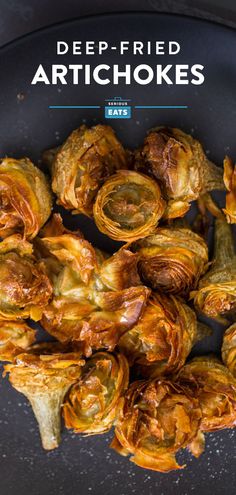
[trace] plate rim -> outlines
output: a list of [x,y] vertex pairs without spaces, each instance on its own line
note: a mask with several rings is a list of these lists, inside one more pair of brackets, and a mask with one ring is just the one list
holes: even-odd
[[96,14],[91,14],[80,16],[75,17],[49,24],[49,25],[40,27],[36,29],[19,36],[3,44],[0,48],[0,57],[4,51],[10,49],[19,43],[41,33],[46,33],[55,28],[62,26],[68,26],[75,23],[82,21],[89,21],[90,19],[116,17],[132,17],[134,16],[139,17],[145,15],[166,18],[170,17],[173,18],[180,18],[194,21],[198,24],[202,23],[215,26],[235,34],[236,36],[236,28],[215,20],[206,19],[192,15],[180,13],[164,12],[140,10],[133,11],[125,11],[107,12]]

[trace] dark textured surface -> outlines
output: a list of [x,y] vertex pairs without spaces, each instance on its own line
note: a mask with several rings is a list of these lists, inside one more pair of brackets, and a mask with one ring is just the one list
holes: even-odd
[[[158,103],[189,104],[189,110],[169,111],[135,111],[131,121],[112,121],[118,134],[126,145],[137,146],[148,128],[159,123],[180,126],[202,140],[211,158],[220,164],[226,151],[236,157],[235,126],[236,113],[235,98],[236,68],[231,64],[236,48],[236,35],[232,30],[212,24],[178,17],[146,16],[131,16],[124,18],[119,16],[80,21],[37,34],[3,50],[0,55],[1,89],[0,154],[28,155],[37,160],[43,147],[59,143],[82,119],[91,124],[103,120],[103,110],[87,113],[78,110],[66,111],[48,111],[48,105],[55,103],[75,103],[103,104],[106,97],[117,93],[117,88],[89,87],[79,91],[76,87],[64,87],[58,92],[56,87],[29,87],[32,70],[40,61],[51,64],[54,58],[53,53],[54,41],[59,38],[78,39],[78,31],[81,39],[101,39],[106,31],[106,39],[137,39],[137,33],[145,39],[155,38],[158,32],[158,39],[169,39],[170,31],[173,39],[178,38],[182,43],[182,51],[177,63],[185,61],[193,63],[197,61],[206,65],[206,83],[199,87],[157,88],[151,85],[148,91],[143,91],[142,87],[132,86],[132,90],[119,86],[119,92],[124,97],[131,97],[133,104],[151,104]],[[82,438],[72,434],[64,433],[61,447],[53,453],[42,452],[37,427],[30,408],[24,398],[9,386],[7,380],[0,383],[0,453],[1,495],[53,495],[102,494],[127,495],[137,493],[148,495],[188,495],[192,493],[207,495],[235,494],[235,431],[227,431],[208,435],[205,453],[197,460],[187,453],[181,454],[180,459],[188,464],[185,470],[166,475],[144,471],[107,448],[111,435],[98,437]],[[104,240],[87,220],[74,217],[72,224],[81,226],[87,238],[96,238],[97,245],[103,246]],[[218,350],[222,337],[222,327],[217,326],[215,334],[203,344],[210,349]],[[16,95],[22,91],[26,97],[19,102]],[[164,56],[161,63],[165,64],[169,61]],[[68,57],[62,62],[70,63]],[[123,56],[122,63],[127,60]]]
[[80,0],[68,0],[64,1],[52,0],[0,0],[0,45],[12,40],[21,35],[51,24],[73,18],[93,14],[124,11],[139,11],[162,12],[178,13],[186,15],[190,15],[219,22],[225,24],[236,27],[236,4],[235,0],[121,0],[117,1],[111,0],[87,0],[84,2]]

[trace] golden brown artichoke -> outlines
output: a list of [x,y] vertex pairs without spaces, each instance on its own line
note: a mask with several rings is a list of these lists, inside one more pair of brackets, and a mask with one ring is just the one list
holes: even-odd
[[42,326],[52,335],[60,341],[64,343],[73,342],[84,342],[84,355],[89,356],[93,349],[98,349],[105,348],[109,350],[113,350],[117,344],[121,336],[134,325],[136,324],[144,308],[149,292],[145,287],[140,286],[130,288],[122,291],[110,292],[99,292],[94,295],[94,302],[91,295],[91,300],[58,298],[54,298],[51,304],[45,308],[42,320]]
[[83,125],[78,129],[74,130],[57,152],[52,164],[52,188],[58,198],[58,203],[75,213],[83,213],[92,217],[93,205],[97,192],[105,180],[117,170],[121,168],[126,168],[126,153],[120,142],[118,141],[112,128],[108,126],[100,125],[96,125],[90,129]]
[[81,372],[81,367],[84,363],[79,352],[63,352],[63,349],[55,343],[51,344],[40,344],[33,346],[31,350],[25,353],[17,355],[14,363],[5,365],[4,369],[5,373],[9,373],[9,379],[14,388],[25,395],[29,401],[32,407],[39,426],[40,433],[43,446],[47,451],[58,447],[60,440],[61,421],[60,416],[61,407],[66,393],[73,383],[79,379]]
[[82,370],[81,376],[78,382],[74,384],[69,391],[63,407],[63,411],[66,427],[74,429],[76,433],[81,433],[89,435],[100,434],[109,431],[117,417],[120,407],[122,406],[124,394],[128,386],[129,378],[129,368],[126,358],[121,354],[112,354],[105,352],[100,352],[93,355],[86,363]]
[[222,353],[222,358],[225,364],[229,369],[236,379],[236,324],[234,323],[227,329],[225,333],[223,338]]
[[96,349],[105,348],[113,350],[121,335],[136,323],[142,312],[149,294],[149,290],[142,286],[137,271],[137,255],[123,248],[108,259],[104,259],[101,254],[96,252],[88,241],[86,241],[67,231],[60,236],[43,237],[40,242],[49,254],[44,261],[53,284],[54,290],[54,296],[52,302],[45,308],[42,323],[43,327],[51,334],[62,342],[84,342],[84,352],[89,356],[92,348]]
[[131,461],[141,467],[162,472],[166,472],[185,467],[178,464],[174,456],[181,448],[189,447],[197,458],[204,449],[204,438],[199,429],[201,418],[201,411],[198,400],[189,395],[183,387],[165,380],[156,380],[135,382],[130,387],[126,395],[124,405],[115,428],[115,437],[111,445],[116,450],[123,455],[132,455]]
[[223,209],[227,219],[227,222],[232,224],[236,223],[236,165],[234,165],[232,161],[227,155],[224,160],[224,181],[227,191],[226,198],[226,202],[225,209]]
[[232,428],[236,426],[236,381],[230,371],[214,357],[202,356],[194,359],[183,367],[180,371],[177,378],[178,383],[189,390],[193,397],[198,398],[202,412],[201,431],[214,431],[226,428]]
[[136,325],[122,336],[119,342],[119,348],[127,357],[130,365],[136,364],[138,373],[142,376],[155,377],[165,374],[170,374],[178,370],[185,362],[188,355],[197,339],[197,323],[195,313],[188,306],[175,296],[167,296],[163,294],[153,293],[149,299],[143,314]]
[[197,199],[204,192],[216,189],[225,189],[223,181],[223,177],[222,170],[209,161],[206,156],[200,143],[191,136],[176,128],[158,127],[150,131],[144,142],[143,148],[136,153],[136,162],[134,166],[136,170],[143,172],[157,179],[161,186],[164,197],[168,202],[165,214],[165,218],[173,218],[180,217],[186,214],[190,207],[190,202]]
[[43,307],[46,306],[52,294],[52,286],[49,279],[46,274],[44,266],[42,263],[36,261],[33,255],[32,246],[29,242],[23,240],[20,234],[15,234],[3,240],[0,244],[0,319],[14,320],[17,318],[31,318],[36,321],[40,319]]
[[207,268],[208,258],[208,250],[207,245],[201,236],[195,233],[190,228],[182,227],[173,227],[165,228],[159,227],[154,234],[138,241],[134,244],[133,248],[139,255],[138,269],[143,282],[153,289],[157,289],[169,293],[184,296],[188,295],[190,290],[197,286],[200,276],[203,275]]
[[42,171],[35,167],[29,159],[25,158],[17,160],[12,158],[5,158],[0,160],[0,236],[4,238],[16,232],[20,233],[24,238],[31,239],[35,237],[40,229],[47,220],[51,213],[52,203],[52,197],[47,180]]
[[143,237],[153,232],[159,220],[164,213],[165,203],[161,196],[160,188],[154,180],[142,174],[133,171],[121,170],[105,182],[99,191],[94,206],[94,219],[99,230],[113,239],[119,241],[133,241]]
[[35,331],[27,324],[23,321],[12,321],[2,320],[0,323],[0,360],[5,361],[12,361],[16,355],[21,353],[31,345],[35,342]]
[[216,318],[236,309],[236,258],[231,228],[224,218],[216,218],[215,223],[215,236],[213,261],[209,270],[199,282],[198,290],[192,292],[190,296],[194,298],[194,303],[197,310],[212,318]]
[[49,275],[52,280],[55,295],[68,295],[75,290],[79,291],[79,289],[83,290],[83,287],[88,284],[97,265],[97,260],[96,251],[89,242],[84,239],[80,231],[70,231],[63,226],[62,220],[60,214],[54,214],[50,220],[42,230],[40,234],[41,238],[36,240],[36,247],[46,266]]

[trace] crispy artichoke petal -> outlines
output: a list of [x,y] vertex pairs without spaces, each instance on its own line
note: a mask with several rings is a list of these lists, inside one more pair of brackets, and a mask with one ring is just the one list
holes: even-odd
[[119,241],[124,241],[129,242],[144,237],[153,232],[159,220],[164,213],[165,205],[159,186],[154,180],[142,174],[133,171],[121,170],[107,180],[98,192],[94,206],[94,219],[99,230],[113,239]]
[[227,155],[224,160],[224,182],[227,190],[226,199],[226,204],[223,210],[226,216],[227,222],[232,224],[236,223],[236,165],[233,165],[233,162]]
[[100,125],[95,126],[89,129],[84,125],[78,129],[74,130],[61,147],[57,151],[54,157],[52,165],[52,188],[58,198],[58,203],[67,209],[72,210],[77,213],[83,213],[89,216],[92,216],[93,205],[97,192],[107,178],[121,168],[126,168],[127,157],[124,149],[116,137],[112,128],[108,126]]
[[188,295],[189,291],[198,285],[199,278],[206,272],[208,265],[208,250],[207,245],[202,237],[192,231],[190,228],[173,226],[168,228],[157,228],[154,234],[136,242],[133,247],[134,251],[138,253],[139,257],[138,267],[142,279],[147,285],[165,292],[184,296]]
[[63,407],[63,411],[65,422],[67,428],[73,428],[76,432],[90,435],[103,433],[109,430],[112,426],[117,416],[122,403],[122,398],[128,386],[129,376],[129,368],[125,357],[120,354],[110,354],[106,352],[101,352],[93,355],[87,362],[83,370],[79,381],[70,389]]
[[224,189],[223,179],[221,170],[208,160],[200,143],[191,136],[176,128],[157,127],[151,130],[146,138],[142,149],[137,151],[136,158],[135,169],[143,172],[156,178],[161,185],[164,197],[167,201],[167,208],[165,213],[165,217],[170,218],[174,218],[182,216],[188,211],[190,202],[198,198],[201,193],[215,189]]
[[213,431],[235,427],[236,423],[236,380],[227,368],[215,358],[206,356],[201,356],[194,359],[183,367],[178,374],[177,381],[183,386],[189,388],[189,391],[193,396],[198,398],[202,412],[201,431]]
[[210,268],[200,280],[198,289],[190,294],[190,298],[194,298],[194,303],[197,310],[212,318],[217,318],[221,315],[226,314],[236,308],[236,257],[234,249],[234,245],[231,228],[224,218],[218,217],[215,221],[215,232],[214,255]]
[[20,234],[15,234],[3,240],[0,244],[0,315],[1,319],[6,319],[13,320],[17,318],[26,318],[30,317],[36,321],[40,319],[42,314],[42,308],[47,305],[52,293],[52,286],[49,279],[46,274],[45,268],[43,264],[36,261],[32,253],[32,245],[21,238]]
[[15,356],[20,353],[34,343],[35,339],[35,331],[30,326],[23,321],[12,321],[2,320],[0,323],[0,360],[5,361],[13,361]]
[[50,215],[52,206],[52,197],[47,180],[42,171],[35,167],[31,161],[26,158],[18,160],[11,158],[5,158],[0,160],[0,199],[1,203],[0,220],[0,237],[6,237],[16,232],[20,233],[26,238],[31,239],[35,237]]
[[163,380],[158,380],[134,382],[129,388],[126,394],[124,404],[117,422],[115,430],[115,438],[111,446],[116,450],[123,455],[131,454],[131,461],[142,467],[155,470],[156,471],[167,472],[173,469],[178,469],[185,466],[179,466],[175,459],[175,455],[180,449],[188,446],[195,440],[197,445],[197,440],[201,418],[201,409],[200,411],[198,400],[186,393],[184,388],[176,384]]
[[163,294],[153,293],[150,298],[144,311],[141,317],[136,325],[122,336],[119,342],[119,348],[127,357],[131,365],[136,363],[136,370],[141,376],[154,377],[172,373],[179,369],[184,363],[197,337],[197,324],[194,312],[185,304],[179,299],[174,296],[167,296]]
[[223,340],[222,351],[222,357],[225,364],[227,366],[234,376],[236,379],[236,325],[235,323],[229,327],[224,334]]

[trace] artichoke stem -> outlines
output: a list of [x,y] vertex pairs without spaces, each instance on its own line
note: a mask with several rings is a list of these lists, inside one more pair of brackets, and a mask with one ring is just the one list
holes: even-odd
[[61,438],[61,417],[60,413],[61,411],[61,407],[67,388],[65,390],[55,391],[51,391],[46,394],[33,394],[31,395],[27,394],[27,397],[31,404],[34,413],[37,420],[40,432],[43,448],[47,450],[51,450],[56,448],[59,446]]
[[234,242],[230,225],[223,219],[217,218],[215,221],[215,232],[214,236],[215,238],[214,255],[215,265],[219,266],[224,265],[232,261],[235,255]]
[[208,160],[206,160],[206,161],[203,165],[202,170],[204,177],[204,183],[205,187],[204,188],[205,192],[215,190],[226,190],[225,185],[223,179],[223,172],[222,168],[217,166],[212,162]]

